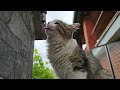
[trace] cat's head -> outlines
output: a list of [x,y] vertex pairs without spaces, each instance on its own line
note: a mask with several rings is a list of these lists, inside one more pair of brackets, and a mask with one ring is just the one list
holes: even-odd
[[71,24],[66,24],[66,23],[60,20],[55,19],[55,20],[48,22],[48,23],[45,28],[45,32],[47,36],[52,37],[56,36],[60,36],[66,39],[70,39],[71,38],[73,33],[78,29],[79,29],[80,24],[78,23],[74,23],[70,25]]

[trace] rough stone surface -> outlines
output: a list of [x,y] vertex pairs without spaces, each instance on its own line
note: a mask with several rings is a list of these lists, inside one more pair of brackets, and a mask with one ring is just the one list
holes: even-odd
[[33,57],[34,41],[35,33],[34,35],[35,26],[34,28],[33,16],[31,12],[32,11],[0,11],[0,79],[31,79],[32,77],[32,73]]
[[0,11],[0,20],[1,20],[6,23],[9,23],[11,18],[12,12],[13,11]]

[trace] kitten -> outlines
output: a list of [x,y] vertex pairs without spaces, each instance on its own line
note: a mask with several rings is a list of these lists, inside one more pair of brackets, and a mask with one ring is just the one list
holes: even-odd
[[95,72],[102,70],[102,68],[98,63],[98,67],[96,63],[96,62],[92,56],[88,53],[79,48],[79,47],[75,39],[73,39],[73,33],[78,29],[79,29],[80,24],[78,23],[74,23],[71,25],[67,24],[60,20],[54,20],[49,22],[45,28],[45,32],[47,36],[48,48],[48,57],[55,71],[57,76],[61,79],[87,79],[97,78],[99,75]]

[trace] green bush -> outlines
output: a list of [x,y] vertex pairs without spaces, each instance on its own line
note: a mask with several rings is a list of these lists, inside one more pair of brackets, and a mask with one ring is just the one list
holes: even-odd
[[[40,55],[38,55],[38,50],[36,49],[34,49],[34,57],[33,64],[32,77],[34,79],[55,79],[56,77],[54,72],[49,68],[45,66]],[[47,61],[45,64],[49,64]]]

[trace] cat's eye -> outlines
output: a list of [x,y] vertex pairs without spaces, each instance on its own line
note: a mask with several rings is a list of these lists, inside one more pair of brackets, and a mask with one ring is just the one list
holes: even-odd
[[53,24],[60,24],[57,22],[55,23]]

